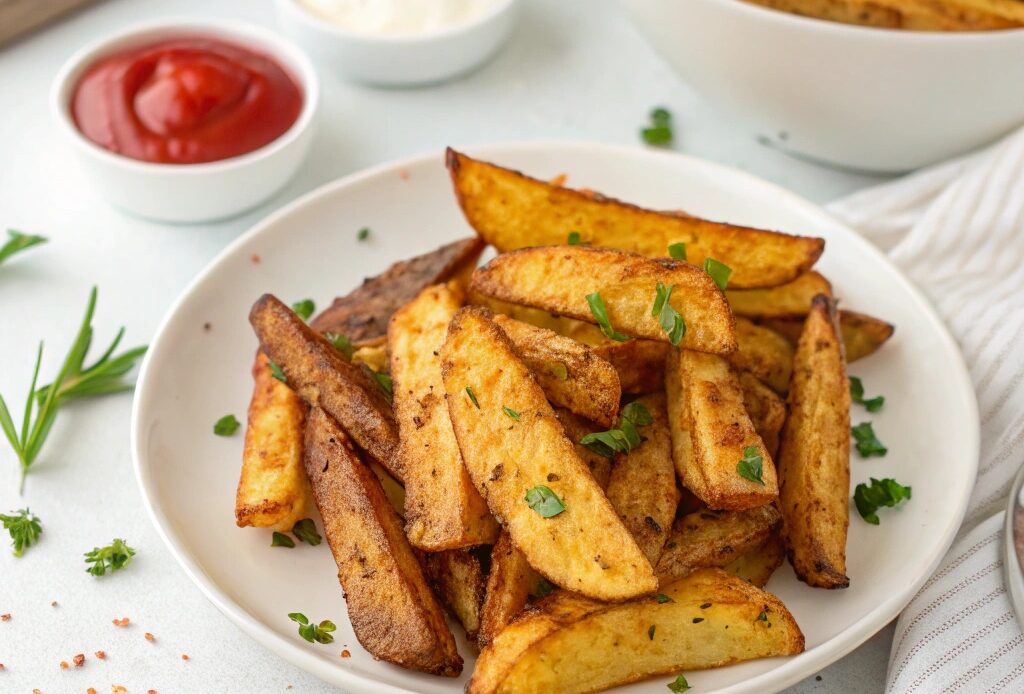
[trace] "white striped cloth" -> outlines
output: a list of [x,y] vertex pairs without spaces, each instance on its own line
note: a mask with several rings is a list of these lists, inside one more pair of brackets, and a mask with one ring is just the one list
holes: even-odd
[[986,150],[853,195],[829,205],[830,212],[878,244],[926,292],[960,344],[977,393],[981,422],[981,454],[978,476],[962,531],[939,569],[907,607],[898,620],[887,673],[887,691],[901,694],[943,692],[1024,692],[1024,635],[1016,620],[1004,582],[1002,550],[1003,511],[1013,478],[1024,461],[1024,128]]

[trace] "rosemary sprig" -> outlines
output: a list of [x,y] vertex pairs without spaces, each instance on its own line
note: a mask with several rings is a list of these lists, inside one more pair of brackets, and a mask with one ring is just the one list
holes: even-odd
[[97,361],[88,367],[83,366],[93,337],[92,321],[98,292],[93,286],[82,323],[56,379],[52,383],[37,389],[38,378],[43,351],[43,341],[39,343],[31,384],[26,401],[20,432],[16,427],[6,403],[0,395],[0,426],[19,460],[21,471],[20,489],[23,493],[26,475],[39,453],[53,425],[60,406],[64,400],[121,392],[132,389],[133,383],[123,381],[121,377],[133,368],[136,362],[146,351],[147,347],[137,347],[117,356],[113,354],[124,334],[123,326],[111,345]]

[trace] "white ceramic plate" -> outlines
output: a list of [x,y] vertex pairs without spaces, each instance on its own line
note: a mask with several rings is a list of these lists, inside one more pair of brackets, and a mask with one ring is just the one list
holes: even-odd
[[[246,319],[252,302],[267,291],[289,302],[312,296],[321,307],[393,262],[469,234],[439,153],[377,168],[325,186],[270,216],[227,248],[186,291],[164,321],[142,367],[133,414],[133,452],[140,487],[157,528],[188,575],[225,614],[266,647],[318,677],[354,692],[460,692],[472,668],[472,651],[460,640],[466,666],[461,680],[434,678],[378,662],[360,648],[351,631],[328,547],[271,548],[269,532],[236,529],[232,512],[243,436],[214,437],[212,423],[229,411],[244,419],[251,386],[249,368],[257,344]],[[960,524],[978,463],[977,403],[958,349],[926,301],[877,250],[813,205],[781,189],[740,172],[674,154],[587,144],[535,144],[471,148],[470,153],[546,178],[566,171],[571,186],[588,187],[643,205],[825,237],[828,244],[819,268],[832,279],[845,306],[878,314],[897,325],[895,336],[881,352],[852,366],[851,373],[862,377],[869,395],[885,394],[886,410],[874,416],[855,406],[853,422],[871,420],[890,453],[884,459],[852,460],[852,483],[889,476],[913,487],[913,499],[897,511],[883,510],[881,526],[869,526],[852,512],[848,548],[849,590],[817,591],[796,581],[788,565],[776,573],[768,588],[786,602],[806,634],[807,651],[798,657],[757,661],[712,671],[685,673],[696,692],[772,692],[811,675],[859,645],[897,615],[936,566]],[[306,644],[286,615],[294,610],[339,624],[335,646]],[[672,677],[663,676],[622,690],[662,692]],[[356,242],[356,232],[366,225],[374,231],[368,242]],[[343,644],[353,657],[339,658]]]

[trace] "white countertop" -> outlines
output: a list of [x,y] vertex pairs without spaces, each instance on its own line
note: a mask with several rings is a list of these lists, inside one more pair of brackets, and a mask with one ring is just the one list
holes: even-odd
[[[323,105],[318,139],[302,172],[283,192],[255,211],[224,223],[190,227],[165,226],[130,218],[104,204],[84,180],[49,117],[47,91],[60,64],[82,44],[132,23],[170,15],[215,15],[275,26],[269,0],[111,0],[0,51],[0,225],[50,237],[50,242],[0,266],[0,389],[19,418],[38,339],[46,339],[43,378],[54,374],[80,321],[90,285],[100,286],[95,342],[106,344],[121,323],[127,327],[126,345],[144,344],[151,338],[164,312],[195,274],[227,243],[273,209],[327,181],[383,161],[453,145],[528,139],[578,139],[639,145],[637,133],[652,105],[666,105],[675,116],[678,150],[750,171],[822,203],[876,181],[870,177],[841,172],[792,158],[764,146],[702,100],[671,73],[609,0],[527,0],[522,22],[506,48],[479,72],[454,83],[413,90],[379,90],[346,84],[322,69]],[[239,631],[202,596],[173,561],[146,517],[131,468],[128,439],[131,398],[125,394],[65,407],[30,477],[24,498],[17,494],[17,461],[4,441],[0,447],[0,513],[29,505],[44,521],[43,539],[19,560],[9,555],[5,533],[0,542],[0,611],[13,617],[0,625],[0,692],[107,692],[116,683],[133,692],[284,692],[336,691],[274,656]],[[843,660],[790,690],[882,692],[891,635],[889,628]],[[124,536],[139,551],[129,569],[99,580],[85,573],[81,554]],[[83,668],[59,669],[78,652],[88,656]],[[119,630],[110,620],[128,615],[133,626]],[[104,662],[92,656],[97,649],[107,652]]]

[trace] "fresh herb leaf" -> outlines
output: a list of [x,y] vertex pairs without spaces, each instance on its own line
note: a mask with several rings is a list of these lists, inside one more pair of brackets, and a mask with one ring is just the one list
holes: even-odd
[[680,694],[690,689],[691,688],[686,679],[682,674],[679,674],[674,682],[668,684],[667,687],[673,692]]
[[669,245],[668,249],[670,257],[677,260],[681,260],[685,261],[687,258],[687,247],[686,243],[680,242]]
[[567,380],[569,375],[567,365],[561,362],[552,362],[549,366],[549,370],[554,376],[563,381]]
[[712,278],[721,291],[725,291],[733,269],[720,262],[712,258],[705,258],[704,265],[704,269]]
[[674,346],[678,346],[686,331],[686,325],[684,319],[670,304],[670,300],[674,285],[670,285],[666,288],[663,283],[658,282],[656,286],[656,296],[652,308],[651,315],[658,317],[661,326],[668,336],[670,343]]
[[872,423],[868,422],[864,422],[851,428],[851,433],[856,443],[856,447],[861,456],[866,458],[871,457],[881,457],[887,455],[887,449],[879,440],[874,432]]
[[268,363],[272,376],[283,383],[288,383],[287,378],[283,372],[279,365],[272,361],[268,361]]
[[474,391],[471,386],[466,386],[465,391],[473,405],[479,410],[480,406]]
[[0,263],[2,263],[10,257],[33,246],[45,243],[49,240],[41,236],[24,234],[9,228],[8,231],[9,240],[0,248]]
[[305,615],[301,613],[289,613],[288,616],[290,620],[299,624],[298,631],[299,635],[307,641],[311,643],[316,642],[322,644],[328,644],[333,642],[332,632],[336,631],[336,625],[329,620],[324,620],[317,624],[311,623]]
[[237,431],[240,426],[239,422],[233,414],[229,414],[218,419],[213,428],[215,435],[222,436],[231,436]]
[[297,613],[287,613],[290,620],[298,623],[301,625],[305,625],[309,624],[309,620],[304,614],[295,612]]
[[530,595],[535,598],[542,598],[548,596],[555,590],[555,586],[545,578],[539,578]]
[[637,428],[641,426],[648,426],[653,423],[653,419],[645,406],[638,402],[634,402],[625,406],[622,410],[617,428],[602,432],[596,432],[585,436],[578,442],[604,457],[613,458],[616,453],[628,453],[644,442]]
[[885,400],[884,396],[879,396],[869,399],[864,399],[864,385],[859,377],[849,376],[851,400],[854,403],[863,405],[868,412],[876,413],[882,409]]
[[853,498],[858,511],[865,521],[874,525],[879,525],[878,509],[884,507],[893,508],[903,501],[911,499],[911,487],[902,485],[890,478],[879,480],[871,477],[869,485],[861,483],[857,485]]
[[580,232],[576,231],[571,231],[568,235],[567,241],[568,245],[582,245],[582,240]]
[[652,110],[649,115],[650,125],[641,130],[641,137],[644,142],[651,145],[662,146],[670,144],[673,139],[673,135],[671,119],[671,115],[667,109],[660,107]]
[[520,414],[514,410],[504,405],[503,411],[506,415],[512,419],[517,422],[521,420]]
[[657,593],[655,597],[656,601],[660,604],[668,603],[671,602],[675,602],[672,598],[667,595],[661,593]]
[[93,565],[85,570],[94,576],[104,576],[108,571],[113,572],[121,569],[127,565],[135,554],[135,550],[127,545],[124,539],[114,539],[110,545],[101,548],[97,547],[91,551],[84,554],[85,562]]
[[368,368],[372,376],[387,398],[390,403],[393,397],[393,382],[391,377],[388,373],[373,371],[375,370]]
[[608,316],[606,308],[599,291],[585,296],[591,311],[591,312],[603,334],[608,338],[620,342],[629,341],[630,337],[616,331],[613,327]]
[[527,491],[525,499],[531,509],[532,509],[544,518],[550,518],[558,515],[565,510],[565,506],[556,494],[548,487],[543,485],[538,485]]
[[648,634],[649,640],[653,640],[656,629],[656,625],[651,624],[648,630]]
[[9,533],[12,540],[14,556],[21,557],[26,549],[36,543],[42,531],[40,519],[29,511],[28,507],[14,512],[10,515],[0,513],[0,522]]
[[761,611],[757,617],[755,621],[763,621],[767,622],[768,620],[767,612],[765,611]]
[[272,535],[272,540],[271,547],[280,547],[295,548],[295,542],[287,535],[278,531],[274,531]]
[[764,482],[762,478],[763,459],[756,446],[746,446],[743,451],[744,457],[737,464],[737,471],[739,475],[749,480],[760,484],[764,487]]
[[137,347],[117,356],[112,356],[124,334],[124,328],[120,329],[112,343],[96,362],[85,368],[84,361],[92,341],[93,331],[91,323],[96,304],[97,290],[93,286],[81,325],[55,381],[37,390],[38,377],[43,353],[43,342],[39,344],[35,365],[19,434],[4,399],[0,395],[0,426],[19,460],[21,471],[20,487],[23,492],[26,474],[38,455],[53,425],[60,406],[66,400],[120,392],[133,389],[133,384],[121,378],[131,370],[146,351],[146,347]]
[[363,227],[358,231],[357,236],[358,241],[366,241],[369,237],[371,233],[371,229],[368,227]]
[[309,518],[298,520],[293,527],[292,532],[299,539],[306,542],[312,546],[316,546],[322,543],[322,538],[317,531],[314,521]]
[[301,318],[305,321],[311,317],[315,310],[315,303],[310,299],[305,299],[292,304],[293,311]]
[[350,360],[355,352],[355,348],[352,344],[348,337],[340,333],[327,332],[325,335],[326,339],[336,348],[343,353],[346,358]]

